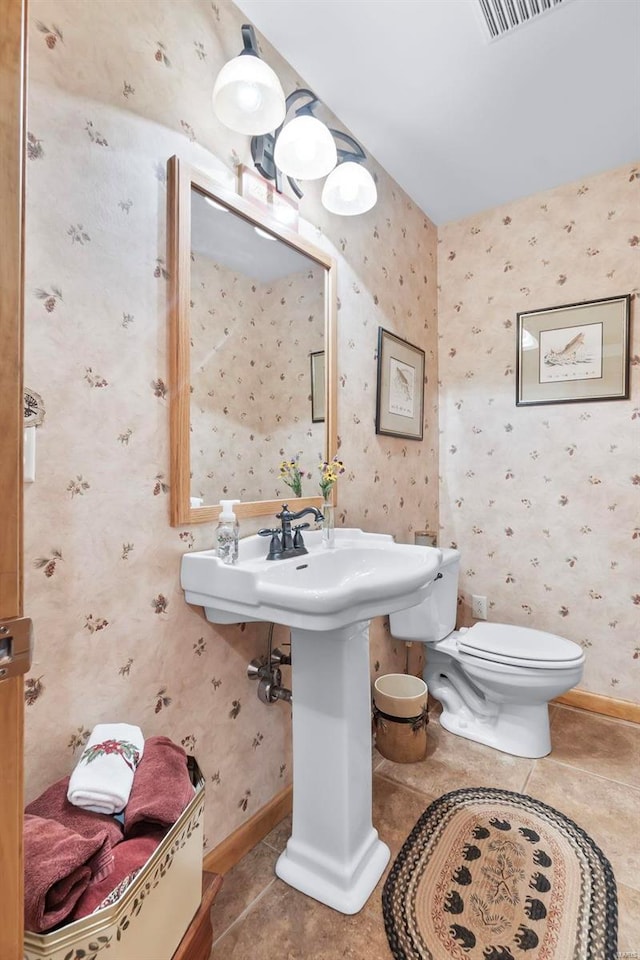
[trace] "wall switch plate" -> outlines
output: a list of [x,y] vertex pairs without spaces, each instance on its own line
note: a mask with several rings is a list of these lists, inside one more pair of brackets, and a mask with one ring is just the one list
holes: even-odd
[[472,595],[471,600],[472,601],[471,608],[472,618],[480,620],[487,620],[487,598],[484,596]]

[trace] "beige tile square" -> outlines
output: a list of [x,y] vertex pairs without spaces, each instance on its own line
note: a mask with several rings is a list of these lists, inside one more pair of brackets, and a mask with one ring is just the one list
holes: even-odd
[[352,916],[343,915],[302,894],[277,879],[242,921],[235,926],[213,947],[212,960],[271,960],[275,957],[292,960],[349,960],[390,960],[391,956],[384,928],[379,893],[375,893],[360,913]]
[[640,874],[638,868],[640,861],[640,832],[639,827],[640,791],[594,775],[551,759],[545,759],[537,762],[527,786],[526,793],[552,806],[574,821],[587,832],[611,862],[617,882],[625,884],[635,889],[640,889]]
[[216,898],[211,914],[215,941],[222,935],[275,878],[274,867],[278,855],[272,848],[260,843],[241,859],[224,877],[224,883]]
[[372,813],[373,823],[381,838],[391,849],[391,865],[419,817],[435,798],[398,785],[381,776],[373,775],[373,809]]
[[499,787],[516,791],[522,790],[533,765],[534,761],[509,755],[450,733],[434,722],[429,724],[427,732],[427,758],[417,763],[399,764],[385,759],[376,769],[377,773],[427,794],[434,798],[456,789],[473,786]]
[[640,726],[599,716],[595,714],[563,707],[555,707],[552,725],[552,748],[551,759],[568,764],[599,775],[628,784],[640,789]]

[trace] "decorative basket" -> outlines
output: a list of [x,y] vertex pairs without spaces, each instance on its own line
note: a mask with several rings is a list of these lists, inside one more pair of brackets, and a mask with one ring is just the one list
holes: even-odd
[[45,934],[25,933],[24,946],[24,960],[101,960],[104,950],[104,960],[170,960],[200,905],[202,890],[204,779],[194,759],[189,757],[189,771],[195,790],[194,797],[131,884],[116,902],[83,918]]

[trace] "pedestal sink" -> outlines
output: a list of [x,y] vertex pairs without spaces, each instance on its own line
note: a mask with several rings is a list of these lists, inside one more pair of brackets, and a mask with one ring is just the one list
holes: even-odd
[[305,533],[308,554],[279,561],[265,561],[267,545],[258,535],[241,540],[238,565],[226,567],[212,551],[186,554],[182,560],[181,582],[187,602],[203,606],[207,619],[216,624],[262,620],[291,626],[293,710],[293,833],[276,866],[276,874],[290,885],[346,915],[359,912],[376,885],[389,859],[389,848],[381,842],[371,820],[371,714],[369,664],[369,622],[372,617],[397,611],[421,602],[442,558],[438,549],[395,544],[391,536],[366,533],[357,529],[340,529],[335,531],[335,548],[323,548],[320,530]]

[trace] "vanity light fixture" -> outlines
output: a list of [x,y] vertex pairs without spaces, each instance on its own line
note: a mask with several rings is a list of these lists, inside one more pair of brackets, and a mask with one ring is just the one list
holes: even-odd
[[[374,178],[363,165],[366,155],[359,143],[348,134],[328,127],[314,115],[320,103],[313,92],[307,89],[296,89],[285,99],[275,73],[260,59],[253,27],[245,23],[242,27],[244,48],[241,54],[222,68],[214,86],[213,105],[216,117],[229,128],[252,136],[251,145],[252,158],[258,171],[265,179],[275,181],[276,190],[282,194],[282,177],[286,176],[293,191],[299,199],[303,194],[297,180],[314,180],[327,176],[321,195],[323,206],[332,213],[349,216],[364,213],[373,207],[378,199]],[[275,105],[274,85],[266,79],[270,73],[283,96],[278,108],[269,113],[265,105]],[[262,71],[256,68],[256,63],[266,68],[264,88]]]

